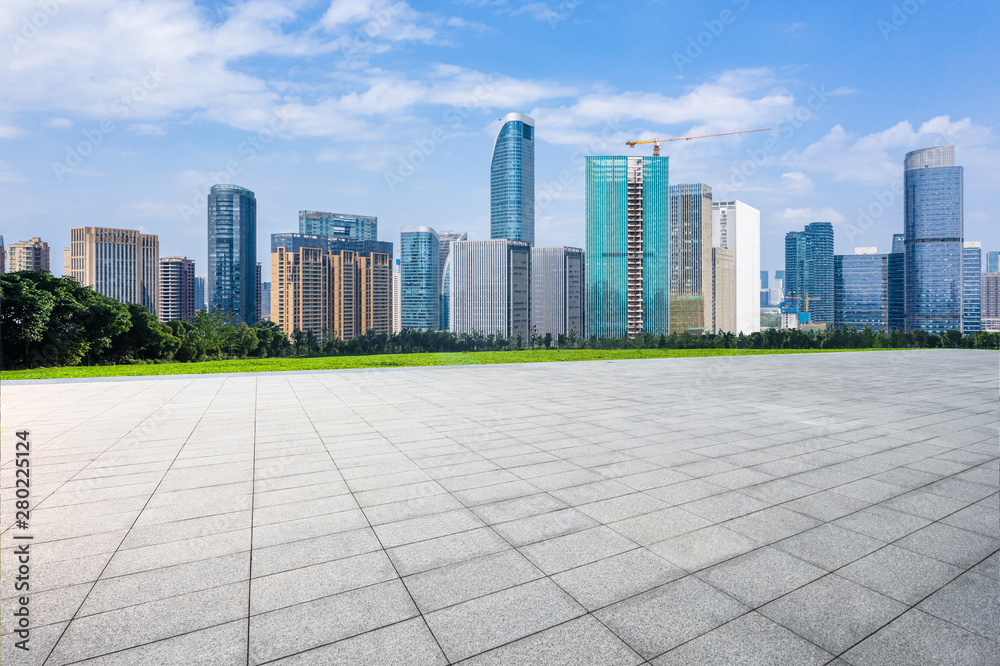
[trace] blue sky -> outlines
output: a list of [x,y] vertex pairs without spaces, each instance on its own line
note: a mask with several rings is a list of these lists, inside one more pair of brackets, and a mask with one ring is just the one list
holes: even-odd
[[257,192],[259,253],[267,266],[270,234],[295,230],[300,208],[378,215],[380,238],[397,243],[400,226],[425,225],[488,237],[490,144],[498,117],[513,110],[536,118],[536,243],[583,246],[584,155],[641,154],[651,148],[626,149],[624,140],[771,126],[774,132],[669,144],[672,183],[703,182],[713,187],[716,199],[738,198],[760,209],[762,269],[782,269],[784,234],[816,220],[835,223],[837,253],[868,245],[887,252],[893,232],[902,231],[902,158],[911,149],[954,143],[965,172],[965,237],[1000,250],[995,202],[1000,176],[998,46],[1000,3],[934,0],[851,0],[832,4],[748,0],[603,2],[595,0],[461,0],[429,3],[383,0],[143,0],[5,0],[0,6],[0,232],[8,243],[38,235],[50,243],[57,275],[71,225],[137,227],[160,236],[161,255],[188,255],[205,271],[207,237],[204,193],[213,182],[235,182]]

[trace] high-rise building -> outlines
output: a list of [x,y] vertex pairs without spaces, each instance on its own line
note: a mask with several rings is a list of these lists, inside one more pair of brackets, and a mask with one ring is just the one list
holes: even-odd
[[478,241],[455,241],[452,245],[450,265],[451,273],[450,330],[459,333],[499,334],[506,337],[521,336],[526,342],[529,336],[531,275],[530,246],[527,242],[499,239]]
[[12,243],[8,249],[9,272],[28,271],[43,271],[50,272],[50,248],[48,244],[36,236],[29,240]]
[[985,331],[996,332],[1000,331],[1000,272],[994,273],[987,273],[982,274],[981,295],[981,328]]
[[392,313],[392,243],[376,241],[333,240],[323,236],[285,233],[271,235],[271,318],[290,339],[296,331],[311,332],[321,340],[334,336],[346,341],[372,330],[378,333],[390,334]]
[[257,321],[257,302],[256,207],[255,195],[251,190],[235,185],[213,185],[208,199],[208,306],[210,311],[228,312],[235,321],[251,325]]
[[195,312],[207,311],[207,276],[195,276]]
[[586,158],[586,243],[585,266],[586,296],[586,335],[611,338],[634,337],[643,333],[661,335],[670,333],[670,250],[668,157],[593,156]]
[[260,321],[262,312],[262,265],[260,261],[256,262],[255,281],[255,293],[256,297],[255,306],[255,312],[254,323]]
[[[990,273],[1000,273],[1000,251],[992,251],[986,253],[986,270],[983,272]],[[2,237],[0,237],[0,243],[2,243]]]
[[771,307],[778,307],[785,301],[784,285],[784,281],[785,272],[782,270],[776,270],[774,273],[773,285],[769,291],[769,303]]
[[157,315],[158,301],[159,246],[157,236],[134,230],[94,227],[75,227],[70,229],[71,241],[68,256],[67,274],[81,284],[92,288],[99,293],[124,303],[137,303]]
[[933,334],[962,329],[963,168],[954,164],[954,145],[912,151],[906,155],[904,165],[905,287],[906,331],[923,330]]
[[834,255],[834,325],[839,328],[852,328],[858,330],[869,328],[876,331],[887,331],[889,318],[889,279],[888,255],[871,252],[866,248],[856,248],[854,255]]
[[392,288],[393,292],[392,323],[392,333],[396,334],[402,331],[402,315],[401,304],[402,294],[401,296],[402,287],[400,267],[400,260],[396,259],[394,263],[393,279]]
[[261,313],[261,319],[270,321],[271,311],[270,313],[271,300],[271,282],[262,282],[260,291]]
[[964,242],[963,249],[963,292],[962,334],[969,334],[975,333],[981,330],[981,295],[982,255],[980,242]]
[[711,329],[713,333],[736,333],[735,304],[735,285],[733,251],[713,246],[712,251],[712,308]]
[[[889,331],[905,331],[905,256],[903,251],[894,251],[887,256],[888,319],[887,326]],[[894,241],[893,249],[898,247]]]
[[713,220],[712,189],[705,184],[680,184],[670,186],[670,331],[676,333],[701,332],[710,326],[712,282],[711,273],[712,228]]
[[469,239],[466,232],[438,232],[439,263],[440,277],[440,309],[441,317],[440,330],[449,330],[450,326],[449,318],[450,306],[450,265],[449,261],[452,244],[457,241],[463,241]]
[[892,235],[892,246],[891,253],[903,253],[905,250],[905,235],[902,233],[897,233]]
[[0,235],[0,274],[5,273],[7,264],[7,252],[3,237],[4,236]]
[[531,279],[530,322],[535,334],[544,337],[547,333],[555,337],[572,334],[578,336],[583,335],[585,294],[584,287],[584,252],[581,248],[563,247],[533,247],[531,251]]
[[834,244],[832,224],[827,221],[808,224],[803,232],[790,232],[786,234],[785,259],[784,303],[797,307],[799,314],[809,312],[811,324],[834,324],[834,272],[833,249]]
[[401,292],[401,319],[403,328],[421,330],[437,330],[441,322],[441,278],[439,245],[439,237],[436,231],[428,226],[406,227],[401,229],[400,253]]
[[194,316],[195,310],[195,261],[184,257],[164,257],[159,260],[159,304],[157,315],[160,322],[191,320]]
[[760,305],[762,308],[770,306],[770,298],[769,275],[768,271],[761,271],[760,274],[761,287],[760,292]]
[[299,211],[299,234],[325,236],[329,238],[347,240],[377,240],[377,217],[338,213],[314,211]]
[[535,185],[534,168],[534,119],[519,113],[510,113],[503,117],[499,122],[494,140],[491,161],[491,238],[524,241],[530,245],[534,244]]
[[[748,334],[760,329],[760,211],[738,200],[713,202],[713,246],[733,251],[734,259],[735,293],[735,312],[737,332]],[[830,316],[832,321],[832,298]]]

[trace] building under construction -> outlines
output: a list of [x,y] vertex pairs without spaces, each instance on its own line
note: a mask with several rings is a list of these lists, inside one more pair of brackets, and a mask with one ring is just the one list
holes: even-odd
[[668,157],[595,156],[587,158],[586,217],[586,334],[600,337],[635,337],[643,333],[658,335],[670,333],[670,251]]

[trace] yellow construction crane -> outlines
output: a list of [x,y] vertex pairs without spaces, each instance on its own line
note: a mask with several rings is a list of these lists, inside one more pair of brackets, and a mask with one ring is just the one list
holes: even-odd
[[652,143],[654,146],[653,156],[660,156],[660,143],[684,140],[688,140],[740,134],[764,131],[772,129],[768,127],[762,128],[698,135],[661,138],[646,140],[626,141],[627,146],[633,148],[638,145]]

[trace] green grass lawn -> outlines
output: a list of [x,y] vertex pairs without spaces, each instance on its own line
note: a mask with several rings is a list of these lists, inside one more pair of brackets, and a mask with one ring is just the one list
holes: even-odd
[[6,381],[15,380],[195,374],[288,371],[304,371],[371,368],[546,362],[565,361],[587,361],[662,358],[804,353],[870,350],[748,350],[714,349],[675,350],[661,349],[621,350],[585,350],[533,350],[494,352],[388,354],[361,356],[276,358],[212,361],[189,363],[139,364],[134,365],[58,367],[1,372],[0,379]]

